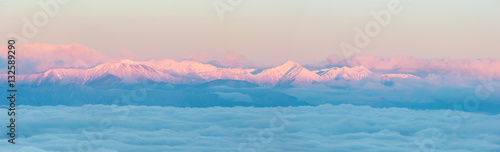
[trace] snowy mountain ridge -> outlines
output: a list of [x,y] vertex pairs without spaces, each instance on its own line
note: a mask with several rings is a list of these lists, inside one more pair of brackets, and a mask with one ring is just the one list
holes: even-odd
[[311,71],[297,63],[290,61],[276,67],[263,70],[255,74],[257,69],[229,68],[222,68],[211,65],[189,60],[181,61],[176,61],[168,60],[139,62],[127,60],[122,60],[119,62],[101,64],[91,68],[85,69],[53,69],[37,74],[21,75],[17,76],[17,82],[32,85],[55,84],[69,84],[73,83],[80,84],[86,84],[96,80],[100,80],[104,77],[111,75],[116,79],[121,79],[121,83],[134,83],[141,79],[148,79],[157,82],[164,82],[176,84],[183,84],[200,83],[222,79],[239,80],[251,82],[263,86],[282,86],[297,85],[321,82],[335,81],[340,79],[353,81],[360,80],[371,77],[380,77],[385,79],[396,78],[403,78],[418,79],[419,77],[408,74],[376,74],[363,66],[347,67],[333,67],[333,68]]

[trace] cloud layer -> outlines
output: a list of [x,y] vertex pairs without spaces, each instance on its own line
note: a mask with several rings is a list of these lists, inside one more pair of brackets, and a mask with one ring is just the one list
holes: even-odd
[[[15,45],[17,52],[16,56],[18,61],[17,65],[23,74],[30,73],[36,73],[48,70],[54,68],[88,68],[107,61],[105,56],[99,52],[82,45],[74,43],[69,45],[56,45],[37,43],[31,44],[17,44]],[[2,52],[6,51],[6,47],[2,45],[0,49]],[[1,54],[3,60],[7,54]]]
[[[314,107],[262,108],[243,107],[223,108],[219,107],[207,108],[187,108],[136,106],[119,106],[88,105],[80,107],[50,106],[35,107],[27,106],[19,106],[17,145],[11,145],[6,142],[0,142],[0,147],[14,151],[86,151],[90,150],[101,151],[232,151],[246,150],[267,151],[412,151],[416,152],[433,150],[438,151],[500,151],[500,115],[489,115],[443,110],[414,110],[403,108],[373,108],[366,106],[338,105],[339,106],[325,105]],[[0,115],[0,120],[6,120],[5,115]],[[7,109],[1,108],[0,112],[4,113]],[[4,135],[1,140],[6,140]]]
[[252,62],[246,59],[243,55],[237,54],[230,52],[228,52],[224,55],[216,58],[212,57],[210,57],[205,54],[201,54],[191,55],[186,59],[195,61],[214,65],[219,67],[236,68],[248,68],[255,67]]
[[470,76],[474,76],[485,75],[490,76],[496,79],[500,79],[500,59],[423,59],[419,58],[402,56],[403,57],[392,57],[386,58],[370,56],[356,56],[347,61],[344,57],[330,56],[327,60],[328,65],[343,66],[364,66],[369,69],[376,71],[410,73],[419,75],[434,74],[456,74]]

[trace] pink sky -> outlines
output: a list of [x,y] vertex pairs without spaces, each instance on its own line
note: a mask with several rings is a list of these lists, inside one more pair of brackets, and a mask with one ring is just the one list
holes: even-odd
[[[137,60],[166,59],[185,59],[190,56],[205,55],[209,58],[218,58],[231,54],[243,57],[259,66],[272,66],[291,60],[304,64],[319,64],[331,55],[342,56],[342,51],[338,48],[341,41],[352,45],[356,27],[362,28],[368,23],[375,20],[370,12],[387,9],[388,1],[373,1],[365,0],[355,1],[345,0],[341,1],[277,0],[245,1],[234,7],[232,12],[226,13],[223,22],[219,18],[211,1],[202,0],[182,1],[121,1],[117,3],[113,1],[87,0],[89,1],[72,1],[59,7],[59,11],[43,27],[39,27],[34,37],[29,39],[29,43],[64,45],[78,44],[90,48],[107,56],[118,54],[127,54]],[[413,1],[401,0],[400,5],[403,9],[401,13],[393,16],[389,25],[383,28],[378,36],[371,38],[371,43],[357,55],[366,56],[387,57],[410,56],[427,59],[438,58],[462,59],[487,58],[500,58],[500,47],[498,41],[500,37],[500,1],[488,0],[477,1],[473,0],[460,1],[452,0],[437,1],[433,0],[425,0]],[[7,35],[13,33],[21,35],[24,17],[31,21],[33,15],[43,11],[37,0],[26,1],[2,1],[0,7],[0,20],[5,21],[0,29],[0,35]]]

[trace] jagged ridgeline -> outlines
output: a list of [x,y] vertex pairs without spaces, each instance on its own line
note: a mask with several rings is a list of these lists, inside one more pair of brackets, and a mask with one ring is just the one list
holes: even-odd
[[286,86],[297,86],[315,83],[326,83],[338,80],[352,80],[394,78],[409,78],[418,79],[419,77],[409,74],[388,74],[374,73],[362,66],[348,67],[334,67],[317,70],[310,70],[295,62],[289,61],[279,66],[273,68],[261,69],[225,68],[188,60],[179,62],[172,60],[168,60],[141,62],[136,62],[128,60],[123,60],[119,62],[102,64],[88,69],[53,69],[40,73],[24,75],[19,75],[17,79],[18,83],[32,86],[55,85],[77,84],[94,86],[97,85],[107,85],[134,84],[146,79],[156,82],[160,82],[174,84],[198,84],[221,79],[246,81],[252,83],[265,87]]
[[[353,67],[334,67],[317,70],[310,70],[297,63],[290,61],[274,68],[260,69],[226,68],[193,61],[183,61],[179,62],[172,60],[138,62],[123,60],[119,62],[102,64],[88,69],[53,69],[40,73],[24,75],[19,75],[17,81],[19,85],[19,96],[23,98],[21,104],[34,105],[72,105],[76,106],[87,104],[113,104],[122,105],[126,104],[186,107],[237,106],[273,107],[278,106],[300,106],[309,104],[283,91],[282,89],[305,85],[319,84],[328,86],[333,81],[345,80],[350,81],[359,81],[365,79],[387,80],[382,78],[419,78],[411,75],[376,74],[361,66]],[[142,97],[135,101],[130,97],[134,93]],[[125,102],[121,100],[132,100]]]

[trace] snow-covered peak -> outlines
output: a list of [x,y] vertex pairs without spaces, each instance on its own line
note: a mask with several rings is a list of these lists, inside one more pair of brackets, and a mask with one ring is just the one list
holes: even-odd
[[122,60],[120,60],[120,63],[135,64],[138,62],[134,61],[133,61],[126,59]]
[[283,64],[274,68],[269,69],[265,70],[260,73],[256,75],[257,79],[256,81],[259,82],[265,82],[265,84],[270,85],[278,85],[285,86],[289,85],[294,84],[294,85],[302,83],[310,83],[319,79],[319,75],[316,74],[303,67],[299,64],[295,62],[291,61],[288,61]]
[[287,66],[285,67],[296,66],[301,66],[301,65],[297,63],[290,60],[287,61],[283,64],[280,66]]
[[364,71],[367,72],[371,73],[371,71],[363,66],[354,66],[354,67],[350,69],[360,72]]
[[362,66],[356,66],[351,68],[347,67],[340,67],[342,68],[335,67],[327,69],[323,69],[318,71],[317,74],[321,76],[321,80],[325,81],[330,80],[344,79],[345,80],[360,80],[372,74],[372,72],[368,69]]
[[288,61],[283,64],[279,66],[269,69],[264,70],[262,73],[273,73],[277,74],[282,75],[288,71],[293,68],[302,68],[300,69],[304,68],[299,64],[295,62],[291,61]]

